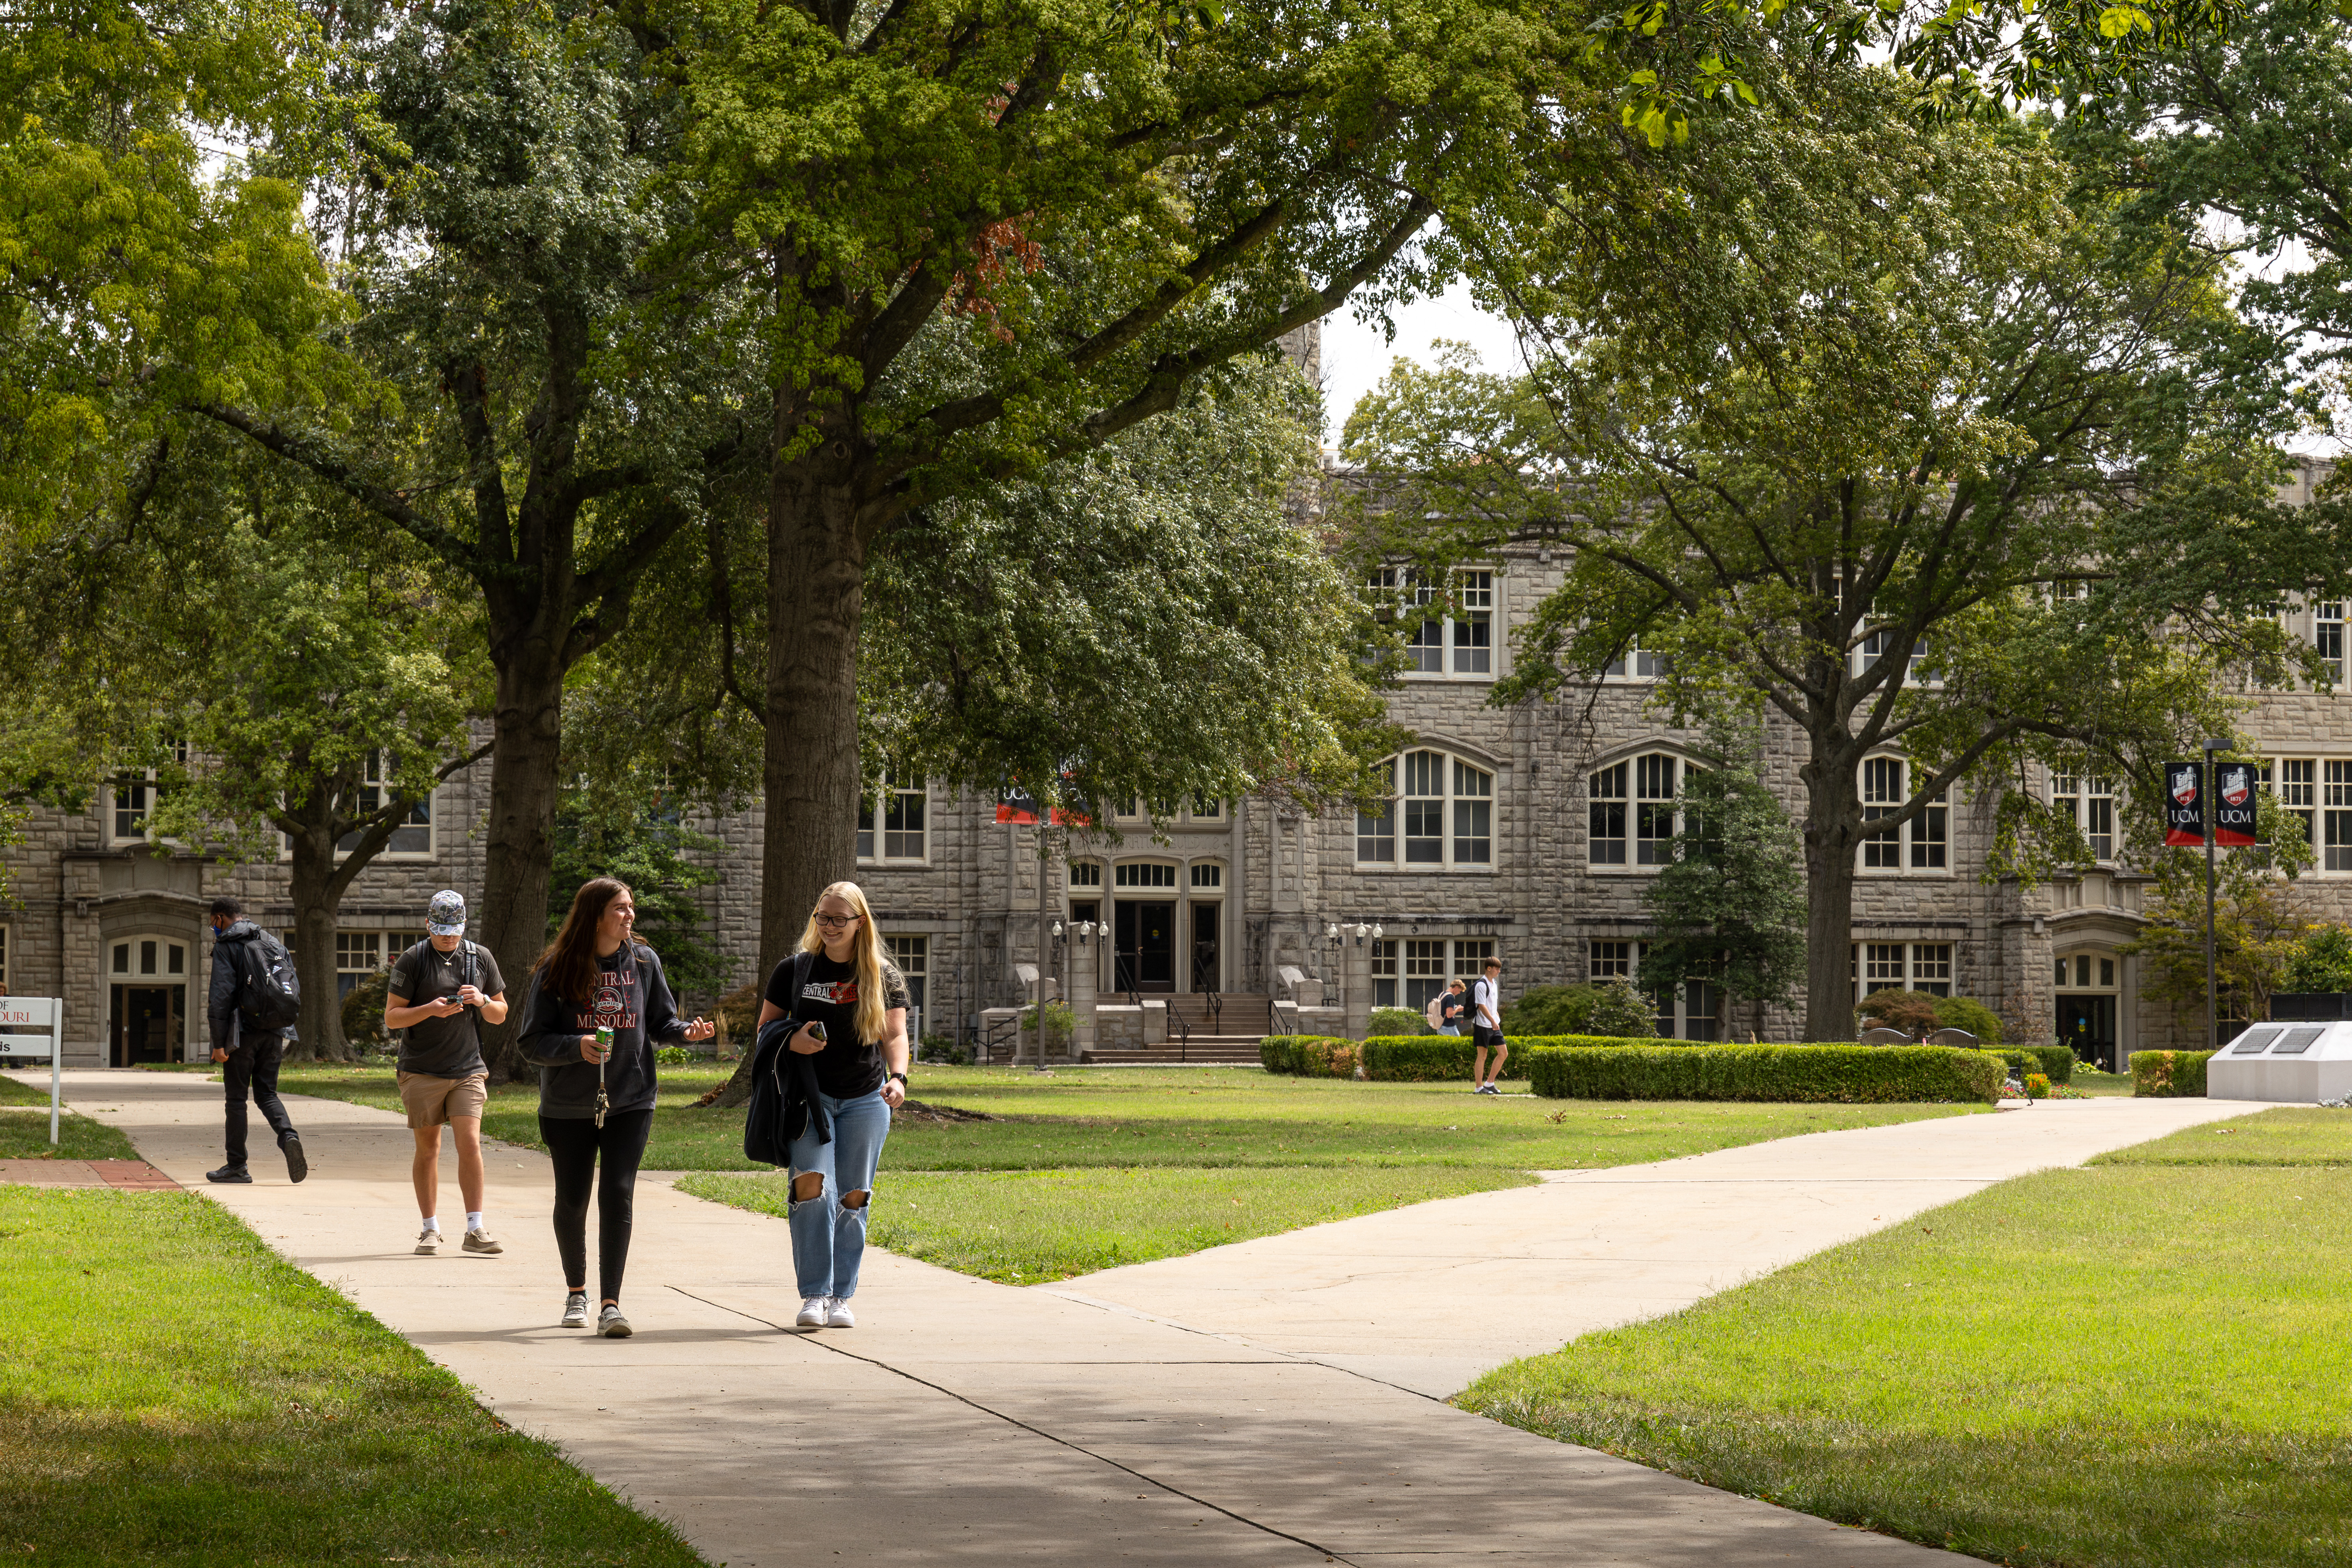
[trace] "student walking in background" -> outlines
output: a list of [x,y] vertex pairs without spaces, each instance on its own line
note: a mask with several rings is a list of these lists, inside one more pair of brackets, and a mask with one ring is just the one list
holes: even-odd
[[758,1024],[788,1018],[797,1024],[786,1048],[813,1058],[816,1098],[790,1149],[788,1220],[801,1306],[794,1326],[803,1330],[855,1327],[851,1300],[857,1288],[876,1169],[894,1110],[905,1100],[908,1047],[905,1024],[909,991],[898,969],[886,958],[866,897],[856,883],[828,885],[817,900],[796,952],[775,966],[767,985]]
[[[1486,959],[1482,976],[1472,987],[1470,1004],[1474,1046],[1474,1094],[1500,1095],[1497,1083],[1509,1051],[1499,1019],[1499,978],[1502,966],[1497,959]],[[1490,1075],[1486,1059],[1489,1049],[1494,1053]]]
[[1453,980],[1431,1000],[1425,1015],[1433,1032],[1444,1036],[1460,1037],[1461,1024],[1467,1006],[1463,982],[1457,978]]
[[647,1141],[656,1100],[655,1043],[709,1039],[715,1028],[707,1019],[679,1020],[659,958],[633,937],[634,902],[630,889],[614,879],[598,878],[582,886],[558,934],[536,963],[526,988],[519,1044],[524,1058],[541,1068],[540,1129],[554,1166],[553,1225],[567,1290],[562,1325],[580,1328],[587,1323],[585,1219],[593,1186],[599,1217],[599,1309],[596,1330],[604,1337],[626,1338],[633,1331],[618,1303],[632,1233],[635,1183]]
[[212,900],[209,920],[216,933],[212,960],[207,1010],[212,1061],[225,1067],[226,1163],[207,1173],[208,1182],[248,1184],[247,1104],[248,1094],[271,1129],[286,1162],[290,1181],[299,1184],[308,1174],[307,1157],[277,1089],[284,1046],[284,1027],[268,1026],[262,1016],[269,999],[263,994],[275,974],[280,994],[289,990],[299,997],[289,955],[277,939],[244,919],[238,900],[225,896]]
[[415,1252],[435,1255],[443,1242],[436,1211],[442,1125],[450,1127],[466,1215],[463,1251],[493,1256],[503,1249],[485,1228],[486,1185],[479,1132],[488,1098],[488,1069],[480,1050],[479,1023],[501,1024],[509,1014],[501,973],[489,952],[464,939],[467,908],[460,893],[445,889],[432,898],[426,915],[427,938],[398,955],[390,968],[384,1021],[388,1029],[404,1031],[396,1073],[397,1088],[413,1137],[412,1179],[422,1219]]

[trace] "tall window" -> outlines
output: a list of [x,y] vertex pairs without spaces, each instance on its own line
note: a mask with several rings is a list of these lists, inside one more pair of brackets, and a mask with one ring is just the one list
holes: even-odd
[[381,966],[383,961],[383,933],[379,931],[337,931],[335,937],[335,950],[338,998],[347,997],[365,977]]
[[2103,777],[2069,775],[2053,776],[2052,787],[2053,805],[2074,822],[2083,835],[2095,860],[2105,861],[2115,858],[2116,805],[2111,780]]
[[1646,680],[1662,678],[1666,672],[1666,658],[1663,654],[1643,648],[1637,637],[1628,644],[1625,653],[1604,667],[1604,675]]
[[1424,749],[1381,765],[1400,793],[1378,814],[1358,812],[1357,861],[1364,865],[1397,864],[1398,819],[1402,818],[1402,865],[1433,868],[1485,868],[1493,863],[1492,826],[1494,775],[1465,761]]
[[2322,865],[2326,871],[2352,870],[2352,762],[2331,760],[2325,763]]
[[[1862,838],[1862,867],[1866,869],[1898,870],[1943,870],[1948,868],[1948,806],[1940,794],[1906,826],[1874,829],[1866,826]],[[1862,763],[1861,792],[1864,821],[1866,825],[1898,813],[1908,801],[1915,780],[1910,765],[1901,758],[1873,757]]]
[[1447,942],[1442,940],[1408,940],[1404,944],[1405,1005],[1424,1011],[1430,1001],[1442,990],[1446,989],[1447,971],[1446,964]]
[[[357,805],[361,815],[374,814],[391,798],[390,781],[395,770],[392,753],[381,749],[368,752],[362,763]],[[394,829],[384,847],[384,853],[423,855],[432,852],[430,796],[415,804]],[[357,848],[364,834],[353,832],[339,842],[337,850],[347,853]]]
[[1190,867],[1190,884],[1193,889],[1219,889],[1222,886],[1222,865],[1214,862],[1196,862]]
[[2342,602],[2320,602],[2315,605],[2313,636],[2315,651],[2332,683],[2341,685],[2345,676],[2344,653],[2344,617]]
[[1376,940],[1372,944],[1370,965],[1372,986],[1372,1006],[1397,1006],[1398,988],[1399,942],[1394,940]]
[[2278,805],[2290,816],[2300,821],[2307,843],[2315,827],[2319,764],[2315,759],[2279,759],[2263,772],[2274,780],[2273,786]]
[[1668,863],[1673,858],[1672,842],[1678,829],[1676,797],[1678,786],[1688,779],[1689,766],[1670,754],[1651,752],[1595,772],[1588,780],[1588,862],[1594,865],[1625,865],[1628,860],[1628,826],[1631,830],[1633,863],[1650,867]]
[[[157,768],[130,771],[118,775],[111,786],[112,837],[117,840],[133,840],[144,837],[149,816],[160,800]],[[188,759],[188,748],[184,741],[167,742],[165,748],[173,763],[184,766]]]
[[1850,950],[1850,959],[1861,971],[1856,1000],[1880,990],[1908,989],[1945,997],[1953,994],[1953,944],[1947,943],[1869,942]]
[[858,819],[856,857],[862,860],[924,860],[927,851],[927,787],[924,779],[908,777],[894,772],[887,773],[876,796],[865,805]]
[[1448,574],[1446,589],[1424,580],[1412,568],[1386,567],[1373,571],[1367,585],[1377,594],[1399,595],[1407,622],[1406,672],[1426,676],[1486,677],[1493,674],[1494,574],[1491,571],[1458,568]]
[[923,935],[899,936],[885,937],[887,956],[898,967],[907,983],[912,1007],[919,1012],[924,1006],[928,952],[928,937]]

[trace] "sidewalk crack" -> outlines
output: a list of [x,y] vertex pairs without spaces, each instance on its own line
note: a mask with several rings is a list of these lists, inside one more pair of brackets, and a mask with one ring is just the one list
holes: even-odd
[[[1141,1482],[1264,1533],[1323,1554],[1328,1561],[1359,1567],[1338,1551],[1243,1514],[1003,1411],[997,1410],[957,1391],[871,1356],[861,1354],[819,1336],[793,1336],[801,1342],[864,1363],[946,1396],[971,1409],[1122,1472]],[[670,1290],[716,1309],[788,1333],[784,1325],[738,1307],[729,1306],[672,1284]]]

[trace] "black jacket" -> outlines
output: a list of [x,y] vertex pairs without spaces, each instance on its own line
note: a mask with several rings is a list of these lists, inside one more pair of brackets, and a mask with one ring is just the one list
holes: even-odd
[[[580,1058],[580,1040],[596,1030],[595,1015],[544,990],[542,970],[534,968],[525,992],[518,1043],[524,1058],[541,1068],[541,1115],[561,1119],[584,1119],[593,1115],[599,1078],[597,1066]],[[639,1024],[614,1030],[614,1053],[604,1072],[612,1113],[652,1110],[656,1091],[653,1052],[656,1044],[683,1040],[687,1023],[678,1017],[659,959],[650,948],[633,942],[628,945],[636,973],[642,1013]]]
[[260,929],[248,921],[239,920],[217,933],[213,951],[208,995],[207,1015],[212,1048],[233,1051],[247,1039],[282,1038],[284,1031],[255,1029],[244,1025],[237,1012],[237,1000],[243,977],[244,944],[261,935]]
[[812,1054],[791,1052],[786,1042],[801,1026],[791,1017],[779,1017],[761,1026],[756,1037],[751,1078],[751,1096],[745,1121],[744,1152],[749,1159],[780,1166],[790,1166],[789,1145],[813,1124],[819,1144],[831,1142],[830,1122],[819,1096]]

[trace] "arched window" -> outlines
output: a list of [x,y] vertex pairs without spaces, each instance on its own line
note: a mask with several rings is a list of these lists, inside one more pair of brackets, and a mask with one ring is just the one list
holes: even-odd
[[1458,868],[1486,869],[1493,866],[1493,774],[1469,762],[1436,750],[1412,751],[1380,765],[1392,795],[1379,812],[1358,812],[1357,864],[1437,869]]
[[1670,862],[1678,828],[1677,795],[1692,770],[1691,765],[1669,753],[1655,752],[1627,759],[1595,772],[1588,781],[1588,862],[1596,866],[1658,866]]

